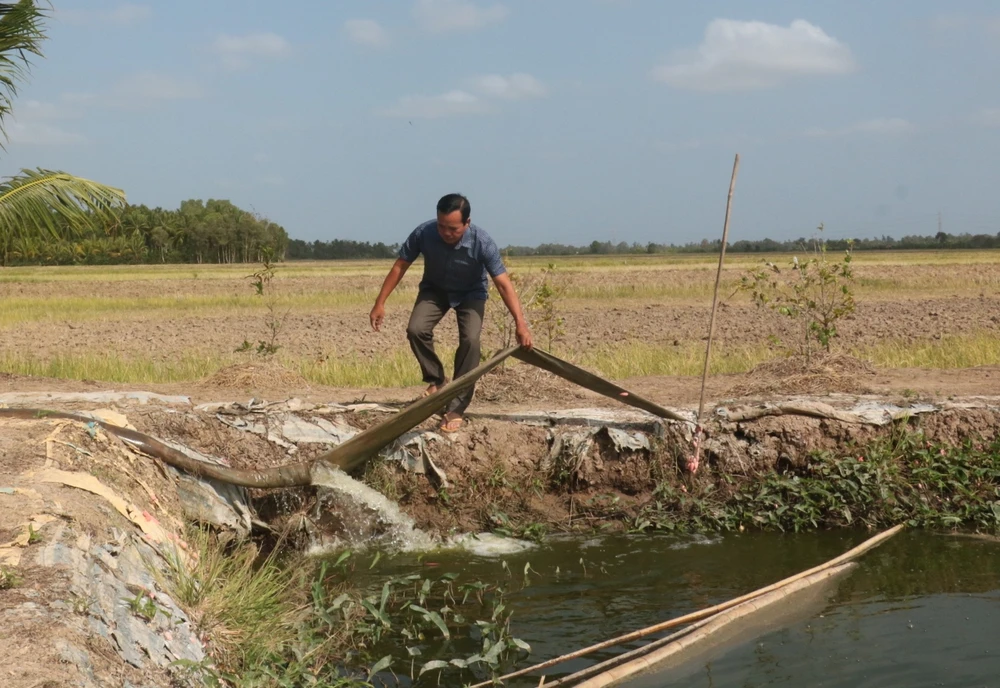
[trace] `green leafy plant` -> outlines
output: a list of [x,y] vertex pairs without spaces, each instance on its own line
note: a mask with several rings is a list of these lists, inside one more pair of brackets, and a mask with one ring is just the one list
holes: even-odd
[[[854,312],[856,306],[853,292],[854,276],[852,264],[852,242],[848,242],[848,248],[839,261],[829,259],[825,243],[818,235],[812,238],[812,256],[804,260],[793,257],[787,273],[774,263],[765,260],[742,276],[738,290],[749,293],[756,307],[765,308],[799,323],[801,334],[797,352],[809,357],[817,346],[829,353],[833,339],[839,336],[837,323]],[[817,229],[820,234],[823,230],[822,223]]]
[[565,291],[565,284],[556,277],[556,267],[554,263],[549,263],[541,272],[541,280],[536,288],[528,310],[528,318],[533,329],[539,332],[544,338],[547,350],[552,350],[555,343],[562,341],[565,336],[565,319],[560,313],[560,304]]
[[[508,275],[518,294],[522,310],[532,329],[537,331],[548,349],[552,349],[553,345],[563,340],[565,333],[565,319],[561,314],[561,306],[566,290],[566,284],[561,274],[557,273],[555,263],[548,263],[546,267],[535,273],[523,272],[511,263],[506,253],[504,259],[508,269]],[[497,342],[496,349],[492,352],[484,351],[484,359],[495,352],[508,348],[516,343],[514,320],[499,298],[493,298],[488,302],[486,315]],[[491,283],[490,290],[496,291]]]
[[248,276],[255,294],[264,301],[266,312],[264,323],[268,333],[267,339],[259,339],[255,345],[246,340],[235,351],[240,353],[252,351],[265,358],[273,356],[282,346],[278,343],[279,335],[290,312],[290,308],[283,313],[279,315],[279,301],[274,284],[276,269],[271,252],[266,250],[260,268]]
[[13,568],[1,565],[0,566],[0,591],[18,587],[22,582],[22,578]]
[[989,532],[1000,532],[1000,441],[969,440],[956,446],[932,443],[916,432],[905,432],[861,446],[848,447],[838,452],[814,452],[806,462],[781,472],[768,471],[739,483],[726,473],[710,483],[679,484],[664,480],[655,490],[652,501],[628,524],[631,531],[660,530],[682,532],[740,531],[745,529],[795,531],[842,527],[884,528],[904,521],[914,527],[941,528],[969,527]]
[[135,615],[149,622],[153,620],[160,609],[153,598],[144,592],[139,590],[133,598],[125,598],[131,612]]
[[[8,266],[14,244],[50,239],[63,239],[106,224],[117,210],[125,206],[125,195],[123,191],[62,172],[39,169],[22,169],[20,173],[0,181],[0,265]],[[43,24],[49,13],[33,0],[0,3],[0,136],[6,136],[3,127],[4,119],[12,114],[18,82],[25,80],[29,72],[31,55],[42,56],[41,46],[46,37]]]

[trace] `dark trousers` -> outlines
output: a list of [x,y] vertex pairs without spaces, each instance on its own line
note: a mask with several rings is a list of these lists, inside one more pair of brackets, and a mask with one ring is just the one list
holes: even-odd
[[[444,366],[435,351],[433,330],[451,308],[446,296],[427,290],[420,290],[407,327],[407,335],[411,348],[420,366],[425,383],[441,386],[445,381]],[[479,366],[481,351],[481,336],[485,306],[485,300],[467,300],[455,307],[459,332],[459,341],[454,360],[454,379]],[[474,386],[471,387],[449,403],[445,411],[463,414],[473,398]]]

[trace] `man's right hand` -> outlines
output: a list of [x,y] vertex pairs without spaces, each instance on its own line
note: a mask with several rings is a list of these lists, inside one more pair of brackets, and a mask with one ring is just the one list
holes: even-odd
[[385,309],[383,305],[377,303],[370,312],[370,317],[371,325],[374,331],[378,332],[385,317]]

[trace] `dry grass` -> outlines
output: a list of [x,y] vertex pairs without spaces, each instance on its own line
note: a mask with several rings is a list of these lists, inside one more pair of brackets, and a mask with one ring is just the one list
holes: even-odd
[[[688,376],[701,375],[704,367],[705,345],[658,346],[639,342],[630,342],[624,344],[600,347],[592,351],[581,352],[579,360],[586,366],[607,377],[615,379],[649,376]],[[726,374],[746,372],[758,364],[774,357],[776,353],[771,347],[758,345],[738,346],[714,346],[709,374]]]
[[[272,364],[251,363],[237,356],[209,356],[187,355],[171,361],[149,358],[122,358],[111,354],[69,353],[42,360],[23,354],[0,355],[0,370],[18,374],[78,380],[101,380],[123,383],[158,383],[196,381],[234,388],[304,388],[310,384],[352,388],[402,387],[422,384],[419,369],[409,349],[400,348],[374,358],[355,354],[320,361],[279,356]],[[850,356],[881,368],[926,368],[947,369],[1000,365],[1000,339],[989,333],[947,336],[939,340],[890,340],[850,350]],[[658,346],[636,341],[585,351],[560,353],[600,375],[613,379],[653,376],[697,376],[703,372],[704,345]],[[480,399],[499,401],[545,397],[546,385],[560,385],[546,376],[536,376],[521,364],[513,364],[480,382]],[[746,373],[769,361],[772,366],[786,365],[784,353],[767,345],[714,346],[711,375]],[[809,384],[845,391],[833,377],[820,371],[799,372],[806,377],[797,384],[805,391]],[[778,376],[778,367],[762,368],[759,373],[769,379]],[[439,354],[444,362],[450,361],[454,351],[444,348]],[[755,392],[767,391],[760,383],[750,383]],[[848,365],[848,372],[860,372]]]
[[[0,328],[15,331],[22,323],[41,322],[35,331],[43,342],[75,340],[66,323],[101,322],[102,331],[114,332],[118,323],[131,323],[121,330],[147,337],[146,328],[171,328],[179,318],[197,330],[199,317],[225,318],[226,326],[251,330],[267,316],[261,299],[253,295],[247,278],[254,266],[168,266],[9,268],[0,271]],[[579,256],[511,259],[510,268],[529,277],[554,262],[565,291],[557,307],[575,318],[576,339],[556,352],[605,376],[620,379],[644,376],[700,376],[705,345],[692,334],[674,346],[648,343],[658,335],[636,326],[644,334],[608,345],[591,347],[586,328],[590,314],[618,308],[640,314],[647,305],[688,307],[710,303],[716,257],[687,255],[683,256]],[[113,354],[115,345],[81,349],[59,344],[52,348],[0,350],[0,370],[46,377],[141,383],[197,381],[252,387],[273,374],[247,370],[239,380],[236,367],[249,359],[233,353],[230,341],[215,336],[211,344],[184,344],[171,350]],[[884,300],[894,303],[913,298],[984,295],[988,304],[1000,293],[1000,251],[951,251],[943,252],[893,252],[856,254],[857,298],[862,303]],[[281,264],[276,282],[279,310],[291,309],[300,335],[317,326],[366,329],[366,316],[390,261],[331,262]],[[419,370],[403,338],[384,349],[383,339],[357,346],[345,339],[342,328],[327,343],[282,347],[275,359],[290,377],[272,380],[282,387],[315,384],[359,388],[419,385]],[[849,341],[837,342],[855,356],[881,367],[965,368],[1000,363],[1000,344],[989,332],[932,338],[887,340],[852,347]],[[713,354],[712,374],[744,373],[780,354],[761,340],[768,326],[762,321],[747,343],[718,346]],[[730,297],[743,270],[764,258],[782,264],[790,255],[729,255],[722,291],[724,299],[745,300],[745,296]],[[396,320],[414,296],[420,267],[416,267],[390,301]],[[503,381],[506,387],[542,394],[527,372]],[[491,388],[493,377],[482,382],[486,394],[500,397],[511,392]],[[53,339],[47,341],[47,323],[55,324]],[[442,350],[442,360],[450,361],[453,351]]]
[[869,360],[878,367],[891,368],[922,368],[945,369],[971,368],[975,367],[1000,364],[1000,339],[994,333],[983,332],[963,335],[945,336],[937,340],[923,340],[901,339],[884,341],[872,346],[856,348],[854,352],[856,356]]
[[[0,272],[0,327],[33,321],[83,322],[95,319],[171,319],[184,316],[260,312],[262,301],[254,296],[247,279],[254,266],[169,266],[145,266],[6,268]],[[520,257],[509,260],[510,270],[530,276],[554,262],[565,285],[564,303],[567,308],[584,309],[596,302],[625,304],[647,302],[680,304],[707,303],[711,297],[716,257],[710,256],[663,256],[571,256],[551,258]],[[944,251],[865,253],[855,255],[858,299],[894,299],[941,295],[1000,294],[1000,251]],[[275,284],[279,307],[299,312],[364,310],[372,304],[390,261],[332,261],[280,264]],[[780,265],[788,264],[791,254],[729,255],[721,289],[725,299],[746,300],[743,295],[732,297],[742,272],[764,258]],[[416,276],[422,269],[418,263],[411,270],[412,275],[391,297],[390,304],[412,301],[416,293]]]

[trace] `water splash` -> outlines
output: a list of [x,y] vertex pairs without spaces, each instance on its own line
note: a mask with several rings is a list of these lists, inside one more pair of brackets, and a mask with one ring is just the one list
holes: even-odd
[[440,544],[433,537],[418,528],[412,518],[400,510],[398,505],[376,490],[349,476],[338,468],[317,461],[312,468],[312,484],[332,491],[322,501],[328,522],[332,521],[343,536],[327,537],[310,548],[311,553],[317,554],[348,545],[354,547],[371,545],[406,551],[431,550]]
[[487,558],[519,553],[534,548],[535,544],[528,541],[499,536],[488,532],[481,533],[470,533],[454,536],[443,543],[443,548],[454,548],[464,550],[476,556]]
[[397,504],[379,492],[359,481],[352,478],[336,467],[317,462],[312,469],[312,484],[329,491],[320,500],[320,510],[316,519],[322,532],[315,535],[307,553],[312,556],[323,556],[348,548],[356,549],[369,547],[412,552],[445,549],[460,549],[480,557],[492,557],[516,553],[534,547],[533,543],[513,538],[502,537],[489,533],[467,534],[455,536],[443,541],[419,529],[411,517],[404,513]]

